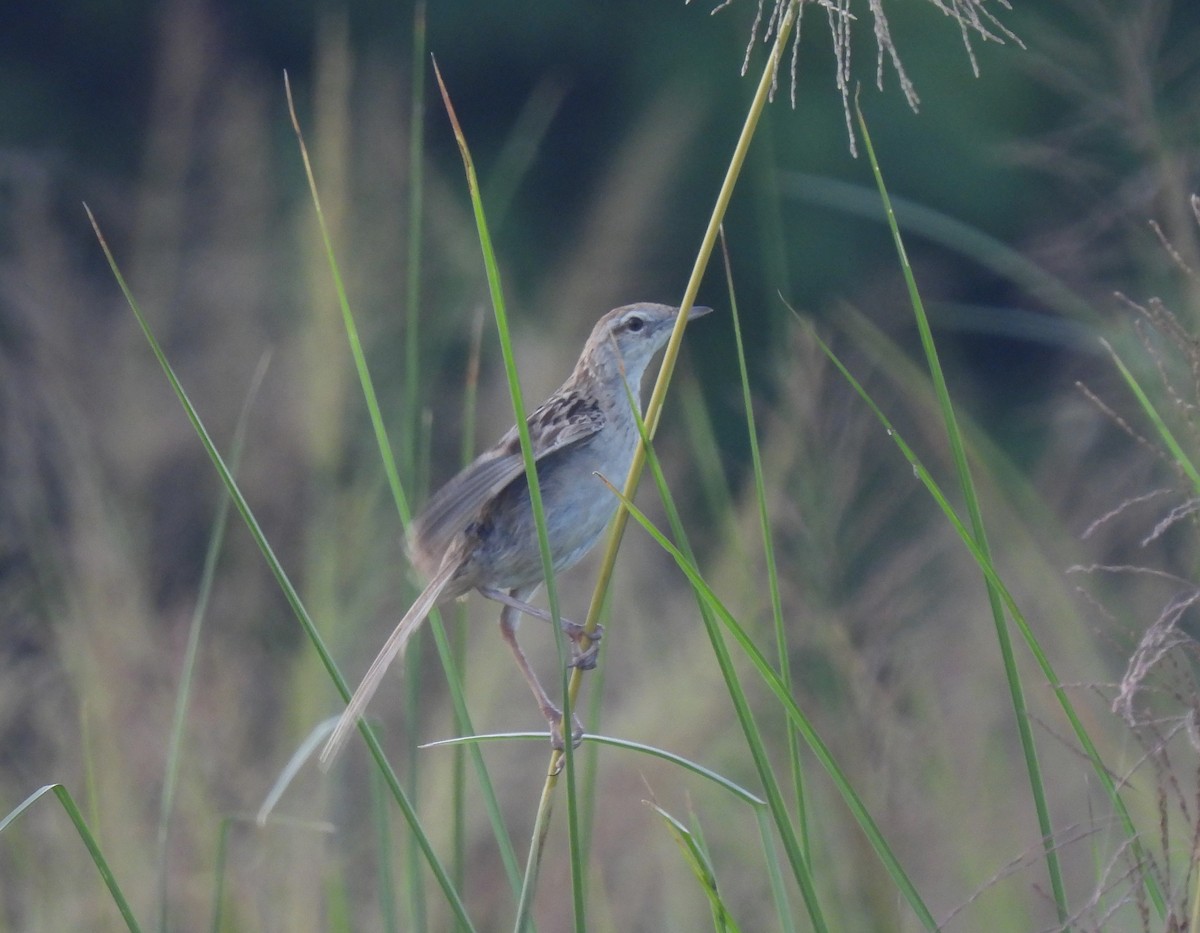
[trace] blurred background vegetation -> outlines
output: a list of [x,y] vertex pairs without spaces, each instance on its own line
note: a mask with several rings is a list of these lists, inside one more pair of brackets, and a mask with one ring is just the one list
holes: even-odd
[[[357,386],[286,110],[281,72],[288,70],[350,297],[414,504],[460,462],[464,381],[478,320],[483,322],[476,445],[489,444],[511,421],[461,165],[441,106],[426,84],[419,256],[419,395],[408,393],[413,36],[411,3],[128,2],[5,3],[0,17],[0,811],[46,782],[64,781],[81,800],[139,914],[154,917],[164,863],[171,930],[209,926],[221,820],[254,812],[295,747],[338,702],[244,529],[231,527],[212,590],[165,863],[156,842],[171,713],[220,486],[107,271],[80,204],[91,205],[187,391],[224,449],[263,354],[272,354],[239,472],[246,496],[346,672],[360,673],[414,591]],[[929,4],[885,4],[896,46],[922,103],[914,114],[886,63],[881,92],[865,3],[851,65],[961,414],[969,421],[997,560],[1120,776],[1139,762],[1144,737],[1108,710],[1135,644],[1180,584],[1145,574],[1067,573],[1077,565],[1137,565],[1191,578],[1197,555],[1191,523],[1150,532],[1184,497],[1131,500],[1178,483],[1173,470],[1075,387],[1078,380],[1129,421],[1138,419],[1098,339],[1129,347],[1135,311],[1113,296],[1161,300],[1193,334],[1198,291],[1148,223],[1155,220],[1183,262],[1200,269],[1194,192],[1200,152],[1200,8],[1162,0],[1022,2],[990,8],[1027,46],[973,41],[978,78],[955,24]],[[764,452],[799,699],[859,787],[931,907],[950,929],[1041,930],[1054,922],[979,573],[877,425],[813,346],[784,301],[818,323],[940,475],[949,477],[939,428],[912,362],[917,343],[895,253],[864,159],[852,157],[823,11],[805,15],[793,109],[783,74],[726,221]],[[630,300],[678,301],[765,54],[760,41],[740,77],[756,6],[743,0],[714,15],[705,3],[495,3],[431,2],[425,30],[475,154],[503,273],[526,398],[541,399],[564,378],[597,315]],[[602,731],[665,747],[754,784],[682,576],[633,528],[619,567],[602,671],[587,683]],[[597,930],[703,929],[709,908],[646,799],[698,814],[741,929],[774,928],[765,879],[743,852],[756,846],[754,821],[662,764],[599,754],[590,882]],[[356,760],[327,776],[305,771],[280,808],[301,824],[231,829],[223,923],[230,929],[314,930],[381,926],[366,769]],[[747,622],[769,619],[729,314],[693,327],[660,448],[711,580]],[[15,930],[115,929],[119,920],[67,819],[47,802],[0,835],[0,926]],[[1104,806],[1034,679],[1030,687],[1072,894],[1084,928],[1140,929],[1136,904],[1113,923],[1090,899],[1119,888]],[[451,752],[412,752],[406,743],[454,734],[439,666],[427,643],[375,705],[436,840],[449,846]],[[910,929],[863,841],[818,778],[813,838],[823,893],[847,929]],[[466,695],[481,732],[538,727],[538,717],[494,632],[494,611],[472,602]],[[474,801],[467,800],[463,895],[481,929],[507,929],[513,900]],[[542,783],[542,748],[506,744],[485,754],[519,851]],[[553,842],[536,913],[543,930],[565,929],[570,907],[556,862]],[[1189,373],[1188,344],[1150,338],[1147,371]],[[1151,835],[1167,823],[1158,771],[1133,782]],[[406,889],[403,911],[446,929],[438,894]],[[590,563],[563,578],[565,613],[583,615]],[[727,312],[729,299],[715,263],[698,300]],[[1189,800],[1196,751],[1183,744],[1178,799]],[[551,640],[532,622],[525,639],[546,666]]]

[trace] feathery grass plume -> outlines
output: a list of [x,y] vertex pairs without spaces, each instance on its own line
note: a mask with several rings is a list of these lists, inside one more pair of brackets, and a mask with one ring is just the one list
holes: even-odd
[[[1137,858],[1122,850],[1099,874],[1082,918],[1093,922],[1115,906],[1132,899],[1145,917],[1137,878],[1146,874],[1158,877],[1167,893],[1167,928],[1194,928],[1200,916],[1200,812],[1196,812],[1195,767],[1189,763],[1200,750],[1200,682],[1195,670],[1200,648],[1194,627],[1200,589],[1195,570],[1197,517],[1200,512],[1200,423],[1200,339],[1160,298],[1139,302],[1117,295],[1133,313],[1132,330],[1141,352],[1111,350],[1113,359],[1142,410],[1121,414],[1128,406],[1082,387],[1089,400],[1141,451],[1149,453],[1160,470],[1152,479],[1161,482],[1163,469],[1172,477],[1166,486],[1129,496],[1087,527],[1083,536],[1097,548],[1126,549],[1135,540],[1140,559],[1122,555],[1107,562],[1071,569],[1094,578],[1096,591],[1110,580],[1119,582],[1118,590],[1094,594],[1095,604],[1112,619],[1143,614],[1146,601],[1157,600],[1162,608],[1135,639],[1119,681],[1110,688],[1112,712],[1125,723],[1142,751],[1122,780],[1148,802],[1143,838],[1148,846]],[[1151,223],[1170,261],[1195,286],[1198,275],[1158,225]]]
[[[1169,241],[1169,251],[1192,268],[1200,268],[1200,231],[1188,199],[1194,196],[1195,134],[1182,130],[1200,121],[1200,71],[1194,65],[1199,34],[1191,3],[1128,3],[1123,0],[1072,0],[1056,17],[1040,20],[1036,33],[1031,32],[1024,64],[1039,85],[1068,107],[1067,113],[1012,149],[1010,157],[1061,185],[1064,206],[1076,206],[1057,223],[1058,235],[1045,237],[1038,259],[1106,297],[1149,269],[1163,269],[1159,240]],[[1153,290],[1187,322],[1196,322],[1200,280],[1186,275],[1157,281]],[[1147,218],[1162,232],[1162,238],[1145,236]]]
[[[854,0],[800,0],[795,31],[792,39],[790,73],[790,96],[793,109],[796,105],[798,61],[804,10],[810,6],[818,6],[825,11],[835,63],[835,83],[841,98],[849,145],[852,153],[858,155],[851,114],[850,97],[853,84],[851,63],[852,28],[861,19],[853,13]],[[995,0],[989,5],[988,0],[928,0],[934,7],[957,24],[973,75],[978,78],[980,71],[972,41],[1011,42],[1024,49],[1024,44],[991,10],[996,7],[1011,11],[1009,0]],[[885,63],[890,63],[908,105],[916,112],[921,102],[914,83],[909,76],[893,38],[882,0],[867,0],[866,5],[876,45],[875,85],[883,91]],[[769,43],[773,40],[785,11],[796,0],[775,0],[764,22],[764,0],[758,0],[741,70],[743,76],[747,73],[754,47],[758,42]],[[711,10],[714,14],[732,5],[735,0],[723,0]]]

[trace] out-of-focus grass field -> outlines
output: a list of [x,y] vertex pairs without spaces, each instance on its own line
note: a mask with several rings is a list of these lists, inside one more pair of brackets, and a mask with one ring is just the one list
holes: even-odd
[[[253,818],[295,749],[342,704],[239,517],[231,516],[209,589],[201,579],[223,489],[104,262],[79,202],[90,205],[181,382],[223,452],[263,360],[236,477],[256,517],[346,677],[354,682],[418,590],[368,421],[285,106],[281,68],[289,70],[339,264],[412,505],[513,422],[461,162],[427,73],[419,224],[413,227],[413,9],[298,11],[176,2],[0,17],[0,226],[0,818],[43,784],[63,783],[77,801],[144,930],[451,930],[452,916],[357,740],[328,775],[307,764],[262,827]],[[975,42],[977,79],[955,25],[930,5],[888,6],[894,41],[923,104],[909,111],[890,64],[878,91],[868,7],[858,9],[852,68],[968,443],[994,560],[1120,788],[1143,848],[1138,858],[1027,648],[1016,644],[1074,929],[1187,930],[1197,905],[1196,496],[1185,464],[1197,453],[1199,223],[1189,199],[1197,186],[1200,22],[1188,4],[1075,0],[991,11],[1026,44]],[[981,572],[879,422],[822,353],[802,319],[811,319],[962,509],[896,255],[865,158],[850,156],[823,9],[806,11],[793,110],[786,67],[725,222],[755,408],[794,692],[939,923],[954,931],[1060,928]],[[761,41],[739,78],[755,5],[614,4],[586,6],[431,4],[425,42],[445,76],[482,177],[526,400],[534,405],[563,381],[598,314],[634,300],[677,302],[765,55]],[[713,927],[708,899],[652,802],[702,832],[723,902],[741,931],[810,927],[799,891],[784,873],[789,920],[773,897],[754,809],[671,763],[588,743],[578,753],[589,930],[698,930]],[[759,782],[685,578],[668,555],[632,522],[615,572],[600,668],[585,679],[582,713],[591,730],[671,750],[760,794]],[[690,329],[656,446],[706,580],[772,660],[771,604],[724,271],[715,259],[698,298],[719,311]],[[371,704],[385,746],[478,930],[511,929],[516,900],[473,770],[458,751],[414,746],[457,734],[437,653],[426,633]],[[123,922],[68,816],[47,796],[0,831],[0,930],[117,930]],[[825,774],[804,751],[803,808],[807,859],[832,930],[921,929]],[[475,598],[444,613],[475,729],[488,734],[544,726],[495,629],[496,607]],[[541,741],[482,746],[504,824],[522,867],[549,751]],[[572,928],[564,801],[557,802],[533,914],[543,932]],[[792,781],[783,713],[740,653],[733,653],[781,780]],[[168,756],[188,641],[199,597],[207,598],[178,758]],[[1134,371],[1181,444],[1173,454],[1118,373],[1102,337]],[[559,579],[565,615],[585,614],[596,556]],[[522,641],[549,684],[554,644],[544,624],[526,621]],[[638,501],[660,525],[664,514],[648,478]],[[179,768],[168,816],[161,805],[171,763]],[[1145,900],[1147,876],[1165,891],[1165,910]]]

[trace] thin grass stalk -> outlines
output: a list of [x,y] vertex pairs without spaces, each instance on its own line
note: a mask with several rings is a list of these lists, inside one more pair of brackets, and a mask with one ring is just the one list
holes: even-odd
[[[404,477],[412,484],[421,455],[418,448],[421,372],[420,334],[420,300],[421,292],[424,151],[426,0],[419,0],[414,8],[409,133],[409,198],[405,309],[404,352],[405,362],[402,414],[403,436],[407,441],[402,447]],[[407,782],[413,797],[419,799],[419,758],[415,753],[418,740],[416,724],[424,694],[421,640],[419,631],[410,644],[405,666],[405,741],[408,765]],[[424,930],[427,926],[426,903],[420,860],[416,856],[416,842],[409,836],[409,855],[405,863],[405,884],[410,917],[409,929]],[[452,866],[458,861],[452,857]]]
[[[513,354],[500,275],[483,206],[478,180],[469,148],[444,82],[435,61],[434,72],[463,162],[485,267],[524,465],[536,529],[544,579],[560,668],[566,670],[566,651],[553,564],[545,523],[545,514],[521,388]],[[580,931],[584,930],[585,916],[583,867],[581,857],[572,763],[573,743],[568,739],[572,721],[572,698],[567,695],[564,687],[561,731],[565,740],[568,775],[568,831],[575,926]],[[531,916],[531,906],[538,873],[530,875],[527,870],[517,911],[518,930],[523,929]],[[535,831],[533,845],[540,849],[548,823],[546,819],[541,836]],[[529,861],[535,869],[540,865],[540,856]]]
[[111,869],[96,838],[67,788],[61,784],[47,784],[35,791],[0,821],[0,834],[47,793],[53,793],[72,822],[80,838],[97,868],[109,894],[131,933],[140,933],[140,928],[130,906]]
[[[791,0],[781,20],[776,37],[734,150],[682,298],[680,314],[665,349],[663,359],[644,416],[650,439],[654,436],[679,351],[689,312],[694,302],[717,240],[718,234],[763,110],[770,96],[776,74],[800,6],[800,0]],[[615,564],[616,556],[628,517],[625,509],[618,507],[609,536],[585,624],[585,631],[594,631]],[[625,498],[634,497],[645,462],[644,449],[639,447],[636,451],[624,484]],[[582,671],[576,670],[571,678],[569,694],[573,700],[581,687]]]
[[[408,159],[409,177],[408,182],[409,204],[406,268],[405,363],[405,384],[403,414],[404,436],[414,442],[419,436],[421,358],[419,338],[422,256],[425,100],[426,1],[418,0],[414,9]],[[414,478],[419,454],[413,445],[404,449],[404,474],[411,484]]]
[[[782,703],[785,711],[831,778],[897,886],[923,922],[932,930],[935,926],[933,918],[854,789],[776,671],[771,666],[765,656],[704,580],[697,566],[664,475],[644,426],[634,407],[633,411],[641,430],[648,461],[674,535],[680,542],[679,546],[672,544],[627,498],[624,503],[637,520],[673,558],[685,573],[698,595],[703,595],[702,614],[709,608],[719,617],[759,671],[768,687]],[[768,767],[766,785],[778,791],[773,772]],[[713,639],[714,647],[724,651],[724,642],[719,638]],[[780,813],[789,826],[780,794]]]
[[[378,414],[378,404],[351,310],[343,287],[340,271],[324,219],[315,178],[292,102],[289,84],[288,89],[289,108],[310,187],[310,192],[325,243],[327,260],[336,285],[347,333],[369,411]],[[497,802],[495,791],[482,756],[475,747],[466,751],[471,757],[489,818],[510,881],[517,887],[517,860]],[[436,642],[459,727],[473,732],[462,691],[463,679],[455,672],[460,668],[449,648],[439,610],[434,609],[428,620]],[[372,414],[376,438],[402,526],[407,527],[411,520],[411,513],[398,474],[386,432]],[[478,374],[478,344],[481,334],[481,322],[476,327],[474,361],[467,377],[468,390],[466,404],[471,417],[465,420],[465,438],[473,437],[474,397]],[[414,921],[418,926],[423,925],[423,888],[414,859],[408,859],[410,903],[415,914]],[[408,446],[427,449],[428,443],[418,443],[414,434]],[[409,755],[413,769],[408,776],[415,783],[415,755]],[[415,675],[405,680],[411,691],[417,682]],[[465,855],[456,859],[460,869],[455,875],[461,876]],[[420,652],[414,649],[408,656],[415,662]],[[410,700],[405,709],[415,710],[418,705]],[[409,839],[420,848],[422,843],[415,835]],[[427,431],[419,431],[420,438],[427,439]],[[410,729],[407,734],[415,736],[415,730]],[[458,848],[465,849],[465,840]]]
[[[577,793],[582,805],[579,817],[580,835],[580,848],[585,864],[589,863],[597,808],[598,765],[601,744],[593,741],[585,744],[575,751],[575,761],[581,761],[580,772],[582,777]],[[592,689],[589,693],[586,703],[586,710],[581,720],[587,733],[594,734],[599,728],[606,680],[605,669],[608,647],[601,641],[597,665],[593,673]]]
[[[522,883],[520,864],[510,836],[506,829],[500,805],[477,743],[464,743],[476,767],[480,797],[491,824],[503,866],[515,896],[519,893]],[[476,733],[469,714],[462,685],[466,680],[444,626],[439,622],[431,627],[435,645],[446,671],[450,698],[457,729],[462,736],[473,737]],[[421,744],[418,748],[429,747]]]
[[[957,477],[966,506],[973,537],[984,560],[990,564],[991,559],[985,526],[962,439],[928,320],[862,112],[856,99],[856,116],[871,167],[877,184],[897,251],[950,447]],[[1044,784],[1025,697],[1000,594],[990,581],[985,581],[986,589],[1020,740],[1043,846],[1046,864],[1059,921],[1065,924],[1070,914]]]
[[[461,419],[460,460],[463,468],[474,459],[479,372],[481,356],[484,317],[480,308],[472,323],[465,378]],[[466,756],[470,751],[466,748],[455,748],[452,770],[453,855],[452,866],[459,888],[464,884],[467,858],[466,807]],[[449,654],[465,681],[468,645],[466,603],[456,603],[454,638],[447,638],[439,618],[430,622],[441,651],[442,640],[448,642]],[[515,892],[519,892],[521,882],[518,863],[506,830],[500,841],[502,858]],[[482,761],[481,754],[473,756]],[[490,796],[495,800],[494,790]]]
[[227,860],[230,830],[235,818],[227,816],[220,821],[216,850],[213,867],[214,882],[213,891],[212,921],[210,927],[211,933],[220,933],[222,925],[222,911],[224,900],[225,878],[225,868]]
[[[1193,882],[1193,889],[1189,914],[1189,918],[1190,922],[1187,929],[1192,930],[1200,929],[1200,883]],[[1193,863],[1200,854],[1193,849],[1192,855]]]
[[709,904],[714,930],[718,933],[738,933],[739,929],[720,894],[713,865],[698,830],[694,831],[661,807],[651,802],[650,806],[660,815],[684,856],[685,860],[704,893]]
[[[645,423],[651,438],[656,429],[680,347],[688,313],[694,301],[717,239],[718,232],[738,179],[761,115],[769,97],[774,78],[799,8],[798,0],[792,1],[782,19],[777,35],[737,142],[683,296],[680,314],[664,351],[664,356],[645,414]],[[594,631],[604,604],[620,543],[628,517],[624,508],[619,506],[610,531],[585,623],[585,631]],[[549,807],[563,759],[567,760],[568,782],[571,778],[570,760],[571,748],[552,752],[546,780],[547,790],[542,796],[543,806]],[[635,452],[624,486],[625,496],[630,499],[635,493],[645,462],[644,448],[640,446]],[[570,676],[565,696],[565,708],[573,706],[582,684],[582,671],[575,669]],[[536,820],[539,824],[548,821],[549,815],[540,811]]]
[[[217,562],[223,546],[231,503],[229,496],[222,496],[213,522],[187,639],[168,743],[158,824],[159,928],[165,933],[169,926],[168,868],[170,826],[182,755],[183,742],[200,639],[215,576]],[[230,470],[236,474],[244,446],[250,412],[262,383],[270,357],[269,352],[262,357],[252,379],[236,423],[230,453]]]
[[[810,861],[799,840],[772,765],[768,751],[713,613],[697,592],[697,604],[717,662],[765,792],[767,804],[773,818],[814,929],[819,931],[828,929],[820,904]],[[693,553],[643,422],[639,419],[647,459],[674,536],[679,543],[678,552],[698,576]]]
[[[748,371],[727,241],[722,227],[721,244],[733,325],[746,424],[751,455],[764,559],[768,576],[768,587],[777,651],[780,677],[786,689],[792,693],[792,677],[786,628],[783,616],[777,563],[775,555],[765,481],[750,388]],[[800,757],[800,738],[794,726],[787,724],[786,729],[788,759],[790,766],[801,845],[806,858],[811,858],[806,787],[803,764]]]
[[[770,662],[707,583],[683,549],[674,544],[627,498],[625,504],[631,515],[673,559],[687,577],[703,604],[702,617],[710,610],[737,642],[758,672],[763,682],[780,703],[785,713],[795,725],[843,798],[845,803],[898,889],[924,927],[932,932],[939,927],[864,804],[814,727],[785,688]],[[768,792],[767,801],[777,819],[788,817],[768,762],[768,778],[778,797],[777,804]],[[664,481],[660,488],[670,496]],[[609,484],[615,494],[622,494]],[[795,861],[796,856],[789,852],[789,857]],[[785,852],[788,840],[784,835]]]
[[[805,899],[815,929],[822,929],[824,921],[817,897],[808,854],[801,846],[773,769],[767,749],[713,614],[697,593],[697,602],[719,665],[767,795],[767,805],[771,812]],[[626,385],[628,400],[640,430],[648,464],[657,487],[674,536],[680,542],[679,551],[690,564],[694,572],[699,575],[694,555],[645,425],[637,410],[635,397]],[[787,697],[791,695],[790,686],[783,691]]]
[[[938,210],[901,196],[889,195],[899,227],[971,260],[1000,277],[1015,283],[1049,307],[1081,322],[1096,323],[1100,316],[1088,301],[1061,279],[1053,275],[1001,240]],[[877,188],[822,176],[788,171],[779,179],[779,190],[787,198],[834,209],[844,214],[887,223],[889,218],[880,211],[880,201]]]
[[[770,91],[799,7],[799,1],[789,3],[734,151],[682,299],[680,313],[666,347],[663,360],[647,407],[645,420],[651,436],[657,427],[666,393],[677,358],[688,316],[716,242],[717,235]],[[552,752],[535,822],[534,845],[544,845],[558,775],[565,769],[567,773],[569,833],[576,831],[573,756],[572,744],[567,742],[564,749]],[[626,512],[619,507],[611,528],[584,626],[586,632],[594,632],[601,613],[627,518]],[[570,714],[582,684],[582,670],[574,669],[567,678],[564,668],[564,722],[570,722]],[[645,460],[643,449],[636,450],[625,484],[625,493],[631,497],[635,494]],[[573,889],[576,899],[576,923],[580,924],[579,899],[582,888],[581,870],[572,858]],[[535,883],[541,857],[540,851],[527,859],[527,884]],[[515,929],[520,933],[531,909],[527,898],[523,895]],[[560,660],[563,656],[560,635],[555,631]]]
[[[451,770],[452,789],[451,794],[452,844],[451,871],[457,887],[461,890],[466,883],[467,851],[467,834],[466,815],[467,791],[466,772],[468,748],[455,749]],[[455,607],[454,631],[452,635],[445,632],[444,626],[431,627],[440,653],[442,641],[446,642],[447,652],[461,672],[466,676],[467,648],[468,644],[466,620],[467,610],[465,604]],[[511,881],[514,885],[514,890],[519,891],[520,884],[519,867],[514,860]],[[512,848],[508,835],[503,833],[502,851]],[[437,637],[439,628],[442,633],[442,638]],[[505,869],[509,867],[505,860]]]
[[1119,372],[1167,447],[1172,459],[1190,480],[1196,492],[1200,495],[1200,473],[1190,459],[1143,388],[1130,370],[1124,363],[1108,341],[1102,340],[1102,344],[1109,354]]
[[[989,557],[980,549],[971,532],[958,516],[949,500],[913,451],[872,398],[828,346],[813,333],[813,339],[875,415],[952,526],[987,580],[994,586],[1065,715],[1078,742],[1119,819],[1133,864],[1142,866],[1150,863],[1133,820],[1121,797],[1111,772],[1105,765],[1096,746],[1083,724],[1058,676],[1011,593],[996,571]],[[1166,915],[1166,902],[1162,889],[1153,871],[1137,872],[1160,918]]]
[[[147,341],[210,460],[213,464],[258,548],[263,555],[284,596],[343,701],[348,703],[351,696],[348,686],[311,617],[269,543],[262,529],[171,366],[123,276],[90,208],[85,204],[85,209],[109,266]],[[416,811],[390,765],[374,731],[365,719],[360,719],[358,727],[366,742],[370,754],[378,766],[412,830],[420,840],[422,853],[442,890],[452,911],[466,929],[474,930],[460,898],[421,824]]]
[[[705,402],[703,392],[696,380],[689,379],[680,386],[677,393],[681,406],[684,428],[688,439],[689,477],[696,481],[710,521],[715,525],[719,524],[723,551],[736,564],[743,564],[748,558],[748,549],[738,522],[729,518],[737,513],[730,480],[724,468],[711,414]],[[756,581],[747,580],[747,595],[758,588]]]
[[[422,688],[422,632],[417,632],[409,643],[404,659],[404,682],[403,737],[405,786],[413,800],[421,800],[421,771],[419,758],[416,752],[419,742],[418,722],[424,694]],[[404,860],[403,886],[407,920],[406,927],[414,931],[427,930],[427,915],[422,866],[417,855],[418,843],[411,833],[404,839],[407,856]]]
[[[386,790],[378,772],[372,772],[369,780],[372,816],[379,855],[377,874],[379,881],[378,896],[383,930],[392,933],[399,930],[394,883],[392,848],[393,837],[389,810],[386,804]],[[413,926],[409,929],[419,930],[424,928],[423,915],[420,926]],[[422,913],[424,899],[422,894]]]
[[411,516],[409,504],[400,479],[373,383],[370,376],[358,331],[334,252],[332,239],[321,205],[314,172],[296,112],[289,78],[285,70],[284,75],[285,92],[289,114],[300,152],[331,274],[356,370],[392,495],[403,523],[406,527]]
[[795,924],[784,883],[769,819],[770,813],[765,807],[758,809],[755,815],[759,831],[768,878],[777,917],[784,933],[794,933]]

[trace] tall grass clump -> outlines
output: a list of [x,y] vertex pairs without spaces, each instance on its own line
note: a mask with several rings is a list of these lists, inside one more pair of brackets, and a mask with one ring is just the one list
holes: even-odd
[[[292,71],[283,90],[185,54],[214,23],[181,7],[166,18],[145,180],[87,196],[101,252],[67,249],[69,224],[44,203],[23,200],[15,256],[62,319],[28,318],[30,359],[19,366],[0,330],[3,490],[0,527],[0,585],[15,579],[34,599],[7,600],[14,663],[0,787],[11,800],[0,828],[0,926],[15,929],[947,929],[1185,929],[1198,924],[1194,547],[1197,473],[1196,218],[1173,209],[1151,234],[1176,283],[1163,299],[1121,300],[1133,327],[1112,326],[1113,281],[1056,261],[1076,245],[1018,244],[903,196],[909,152],[882,95],[857,93],[864,51],[902,109],[919,104],[902,37],[940,26],[982,88],[1001,50],[1044,74],[1083,65],[1057,36],[1009,29],[1007,4],[972,0],[886,16],[881,3],[780,1],[718,8],[751,77],[735,117],[647,90],[636,125],[611,135],[612,158],[530,283],[520,218],[571,93],[561,75],[536,83],[506,139],[487,138],[486,96],[443,31],[445,11],[416,4],[405,63],[358,54],[352,21],[332,13],[320,21],[313,74]],[[479,600],[443,608],[378,697],[349,752],[325,774],[313,760],[356,677],[417,591],[399,542],[427,492],[557,384],[598,314],[617,303],[654,299],[721,309],[685,338],[682,315],[643,413],[643,445],[629,476],[596,477],[595,494],[621,502],[605,548],[547,588],[551,612],[606,626],[597,672],[568,671],[561,633],[528,622],[534,658],[588,725],[581,747],[552,752]],[[1043,429],[1037,451],[1013,451],[978,396],[1005,386],[973,380],[948,288],[950,267],[977,269],[1040,306],[1042,319],[975,314],[989,360],[1015,331],[1070,345],[1059,360],[1085,388],[1047,391],[1028,416]],[[863,266],[825,307],[791,301],[795,241],[851,217],[889,258]],[[1127,94],[1124,133],[1175,196],[1182,155],[1151,149],[1147,109]],[[852,182],[816,176],[807,135],[835,146]],[[831,121],[810,87],[822,35],[835,89]],[[686,239],[687,262],[663,272],[654,242]],[[687,167],[720,150],[702,189]],[[183,147],[169,129],[183,107],[191,122]],[[1156,21],[1144,12],[1129,35],[1150,41]]]

